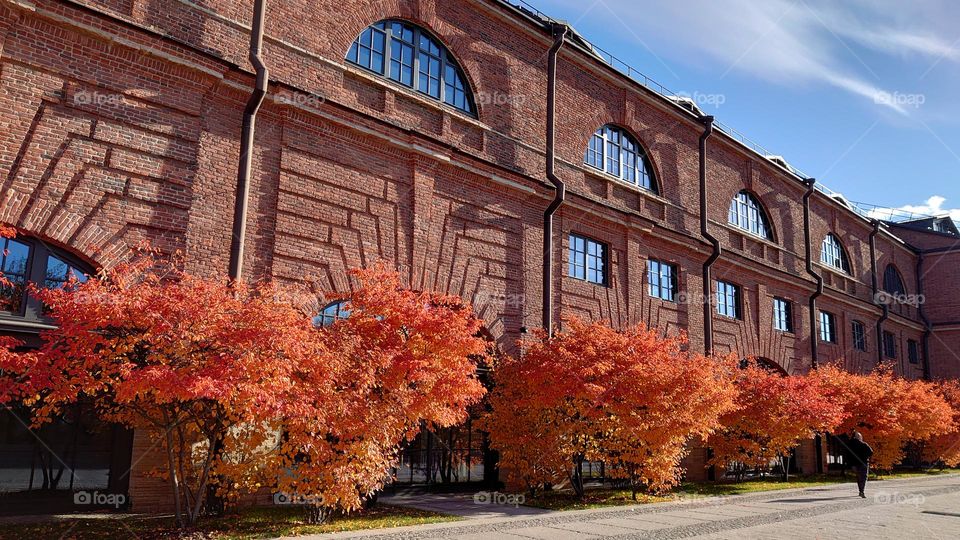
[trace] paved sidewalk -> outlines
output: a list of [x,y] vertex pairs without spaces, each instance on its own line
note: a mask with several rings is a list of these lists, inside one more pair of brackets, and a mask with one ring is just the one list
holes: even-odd
[[739,540],[796,538],[801,539],[837,538],[948,539],[960,538],[960,475],[945,475],[868,483],[868,499],[857,498],[855,484],[844,484],[725,497],[711,497],[685,501],[603,509],[545,513],[529,516],[495,516],[457,522],[313,536],[305,538],[326,539],[357,538],[383,540],[446,538],[462,540],[519,540],[523,539],[576,540],[595,538],[651,538],[655,539],[688,538],[733,539]]

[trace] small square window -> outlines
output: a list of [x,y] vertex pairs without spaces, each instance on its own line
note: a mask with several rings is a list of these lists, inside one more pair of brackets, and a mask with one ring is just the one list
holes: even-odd
[[867,347],[865,329],[864,323],[859,321],[852,321],[852,329],[853,345],[856,350],[863,351],[867,351]]
[[675,296],[677,288],[677,269],[675,265],[651,259],[648,262],[648,277],[649,293],[651,297],[657,298],[671,302],[675,301]]
[[578,235],[573,234],[569,235],[569,268],[568,275],[573,278],[587,281],[595,284],[606,285],[607,248],[605,244]]
[[779,331],[793,333],[793,322],[792,303],[786,299],[780,298],[774,298],[773,302],[774,314],[774,328]]
[[837,343],[836,325],[836,321],[835,317],[832,313],[821,311],[819,316],[820,328],[820,340],[827,343]]
[[891,359],[897,359],[897,347],[896,338],[894,334],[888,331],[884,331],[882,335],[884,352],[884,356]]
[[717,281],[717,311],[720,315],[731,318],[737,319],[741,319],[741,292],[739,286],[729,283],[721,281]]
[[908,359],[911,364],[919,364],[920,358],[920,350],[918,342],[914,340],[908,340],[907,344],[908,346]]

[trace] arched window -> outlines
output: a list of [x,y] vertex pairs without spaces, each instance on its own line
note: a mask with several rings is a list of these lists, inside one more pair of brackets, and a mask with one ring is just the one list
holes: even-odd
[[326,327],[331,325],[340,320],[344,320],[350,316],[349,302],[344,300],[331,303],[322,309],[321,312],[312,319],[314,326],[319,327]]
[[741,191],[736,195],[731,204],[729,214],[729,223],[755,236],[772,241],[772,233],[767,216],[758,200],[753,195],[746,191]]
[[26,319],[42,323],[44,319],[44,309],[40,302],[26,293],[28,282],[37,283],[49,288],[61,287],[71,281],[83,283],[93,271],[89,266],[66,252],[33,238],[21,236],[11,239],[0,238],[0,272],[8,282],[0,287],[0,327],[6,319]]
[[608,125],[599,129],[591,138],[585,154],[585,163],[590,166],[603,171],[624,181],[655,193],[657,188],[649,159],[640,145],[626,130]]
[[422,28],[400,20],[385,20],[373,24],[364,30],[351,46],[346,57],[347,61],[404,85],[471,115],[476,116],[474,99],[461,69],[447,49]]
[[845,273],[849,273],[850,269],[849,260],[845,251],[839,239],[831,233],[828,233],[825,238],[822,244],[821,255],[821,262],[829,267],[837,269]]
[[884,277],[884,290],[889,293],[895,295],[906,295],[906,289],[901,274],[893,264],[888,264],[885,270]]

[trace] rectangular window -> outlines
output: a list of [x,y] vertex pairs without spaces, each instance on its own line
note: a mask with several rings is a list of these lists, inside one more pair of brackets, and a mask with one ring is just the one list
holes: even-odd
[[575,278],[602,285],[606,285],[606,245],[571,233],[569,239],[570,243],[569,250],[569,276]]
[[792,303],[786,299],[780,298],[774,298],[773,302],[774,314],[774,328],[779,331],[793,333],[793,324]]
[[867,350],[865,330],[865,324],[859,321],[852,321],[852,331],[853,345],[856,350],[863,351]]
[[673,302],[677,288],[677,266],[656,260],[650,259],[648,262],[648,277],[649,293],[651,297]]
[[832,313],[821,311],[819,316],[820,328],[820,337],[821,341],[829,343],[836,343],[837,339],[835,317]]
[[723,316],[737,319],[741,318],[740,310],[741,302],[741,294],[739,286],[721,281],[717,281],[717,313]]
[[911,364],[918,364],[920,360],[919,343],[914,340],[908,340],[907,344],[908,346],[908,359]]
[[12,239],[0,238],[0,273],[6,280],[6,284],[0,286],[0,311],[18,313],[22,311],[28,275],[28,262],[30,258],[30,246]]
[[897,349],[896,338],[894,334],[888,331],[884,331],[882,336],[883,342],[884,356],[893,359],[897,358]]

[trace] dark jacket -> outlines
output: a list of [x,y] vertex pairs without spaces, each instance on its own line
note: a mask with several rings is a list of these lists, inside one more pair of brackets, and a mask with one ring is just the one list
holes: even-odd
[[855,439],[850,439],[848,443],[849,452],[851,457],[851,464],[856,467],[862,464],[868,464],[873,454],[873,450],[867,443],[859,441]]

